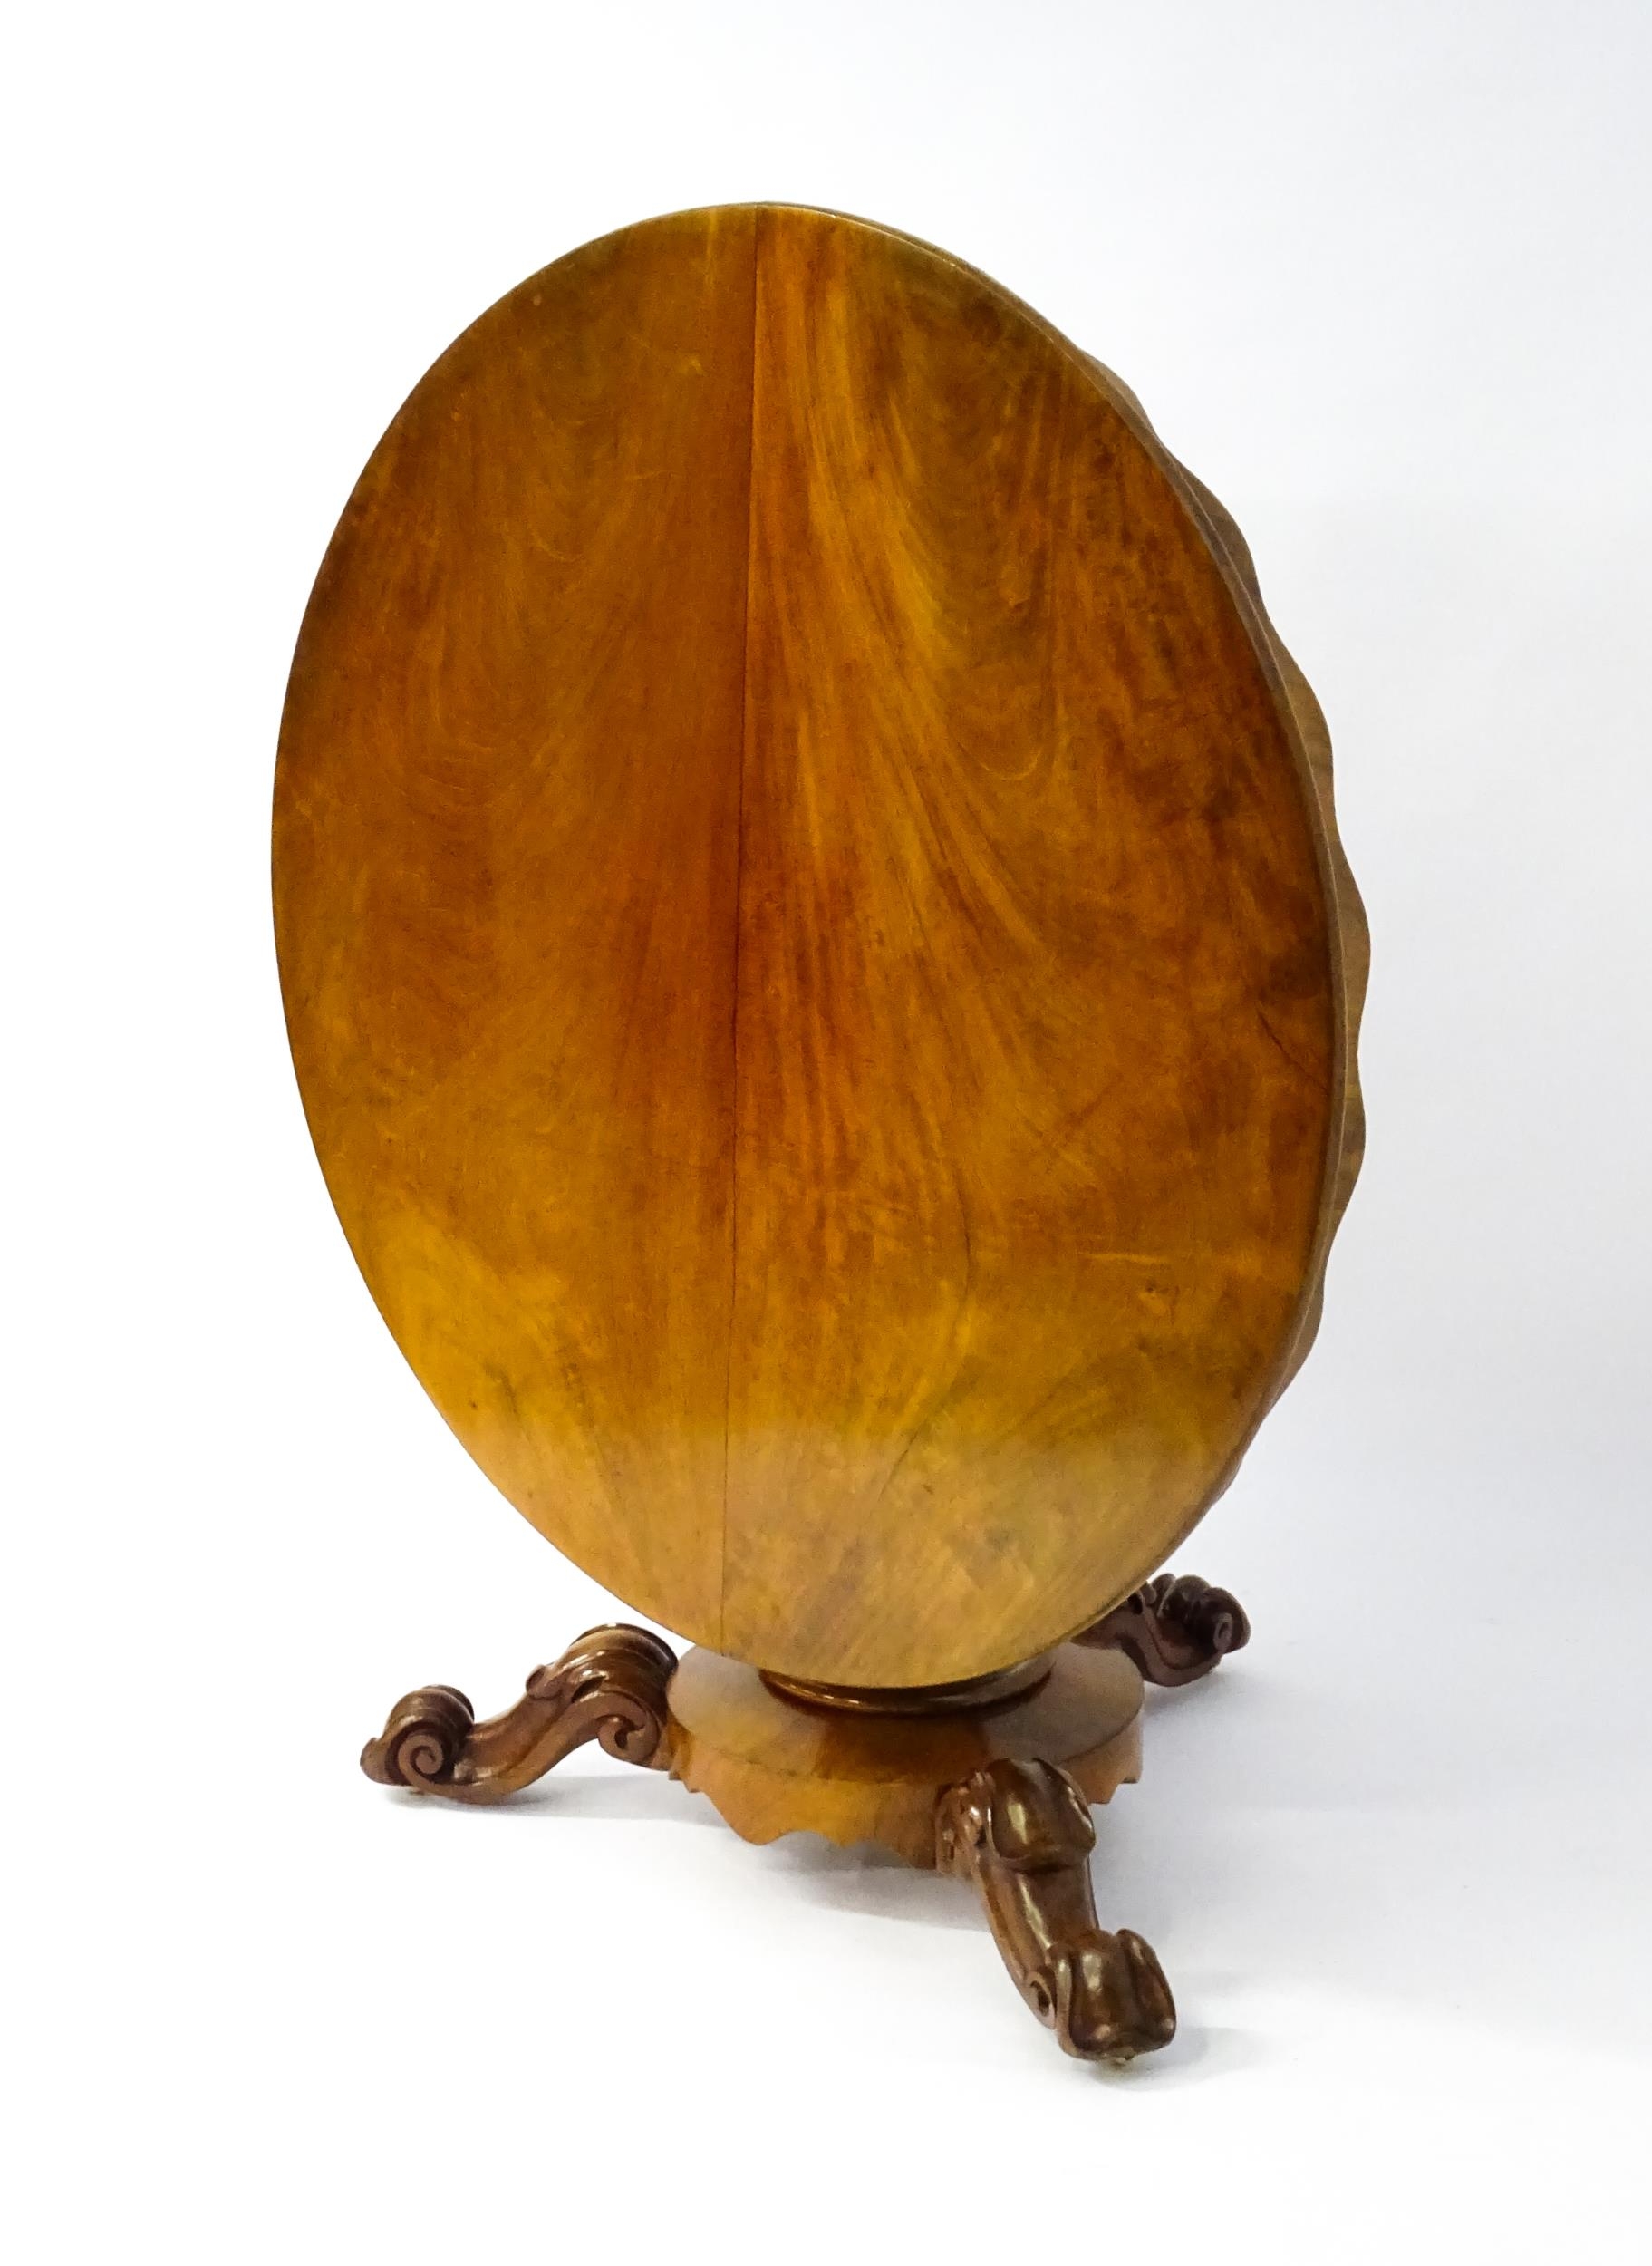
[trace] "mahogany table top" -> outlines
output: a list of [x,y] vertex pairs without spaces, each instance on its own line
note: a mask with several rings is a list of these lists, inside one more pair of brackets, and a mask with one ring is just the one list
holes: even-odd
[[1038,1651],[1096,1617],[1158,1565],[1222,1487],[1311,1336],[1325,1254],[1360,1147],[1353,1051],[1365,934],[1330,816],[1328,748],[1314,701],[1267,624],[1232,521],[1164,450],[1123,386],[1005,291],[953,258],[879,227],[798,208],[740,206],[645,222],[562,258],[483,315],[421,381],[371,459],[331,545],[303,625],[284,721],[275,819],[277,934],[292,1045],[311,1127],[346,1235],[391,1330],[449,1425],[512,1503],[608,1589],[671,1630],[787,1676],[890,1686],[976,1676]]

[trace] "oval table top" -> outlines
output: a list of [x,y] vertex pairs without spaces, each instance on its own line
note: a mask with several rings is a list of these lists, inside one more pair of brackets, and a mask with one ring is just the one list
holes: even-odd
[[1364,933],[1330,816],[1328,749],[1314,701],[1267,625],[1232,522],[1164,450],[1123,386],[984,276],[891,230],[820,211],[761,205],[691,212],[633,227],[562,258],[494,306],[440,358],[394,420],[344,510],[304,621],[284,716],[274,835],[278,947],[293,1050],[313,1135],[348,1239],[391,1330],[445,1419],[507,1498],[594,1577],[666,1628],[788,1677],[890,1686],[983,1675],[1071,1634],[1146,1577],[1217,1495],[1311,1336],[1327,1244],[1358,1160],[1354,1043]]

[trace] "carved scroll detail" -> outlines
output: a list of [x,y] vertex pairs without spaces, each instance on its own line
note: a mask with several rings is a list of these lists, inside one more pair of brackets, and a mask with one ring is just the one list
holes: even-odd
[[1242,1649],[1251,1633],[1246,1613],[1231,1593],[1193,1577],[1161,1574],[1073,1640],[1095,1649],[1118,1649],[1130,1657],[1146,1681],[1164,1686],[1181,1686],[1208,1674],[1226,1654]]
[[382,1734],[363,1748],[361,1767],[375,1781],[472,1805],[495,1802],[536,1780],[578,1746],[596,1738],[608,1754],[644,1767],[667,1767],[666,1689],[678,1663],[671,1648],[650,1632],[628,1624],[594,1628],[577,1640],[558,1660],[532,1672],[524,1697],[507,1711],[478,1724],[468,1698],[451,1687],[432,1685],[409,1694],[392,1709]]
[[1067,1772],[1048,1762],[999,1759],[940,1795],[936,1820],[937,1868],[972,1882],[981,1895],[1000,1951],[1026,2003],[1069,2055],[1121,2063],[1167,2043],[1176,2029],[1174,2002],[1157,1958],[1142,1938],[1127,1929],[1114,1934],[1100,1929],[1093,1900],[1088,1861],[1095,1841],[1094,1823],[1084,1794]]

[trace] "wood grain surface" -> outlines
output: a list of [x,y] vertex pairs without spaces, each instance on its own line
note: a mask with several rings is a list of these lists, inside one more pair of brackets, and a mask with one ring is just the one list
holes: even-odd
[[802,1706],[770,1690],[751,1668],[700,1648],[689,1651],[679,1666],[668,1693],[671,1769],[691,1790],[704,1793],[742,1839],[765,1844],[793,1831],[813,1831],[842,1845],[877,1842],[917,1866],[936,1862],[936,1800],[945,1788],[997,1760],[1038,1758],[1071,1771],[1090,1801],[1102,1803],[1141,1774],[1142,1679],[1123,1655],[1062,1646],[1049,1659],[1048,1674],[1026,1693],[997,1707],[952,1709],[926,1717]]
[[396,420],[346,510],[304,621],[284,722],[275,826],[277,934],[294,1051],[317,1148],[351,1244],[395,1336],[448,1420],[511,1501],[632,1607],[704,1643],[790,1676],[893,1686],[980,1675],[1058,1641],[1139,1584],[1215,1496],[1310,1336],[1328,1240],[1358,1159],[1353,1052],[1364,932],[1330,820],[1328,750],[1313,698],[1269,630],[1232,522],[1159,446],[1126,391],[990,280],[910,238],[836,216],[769,206],[676,216],[585,247],[501,301],[441,359]]

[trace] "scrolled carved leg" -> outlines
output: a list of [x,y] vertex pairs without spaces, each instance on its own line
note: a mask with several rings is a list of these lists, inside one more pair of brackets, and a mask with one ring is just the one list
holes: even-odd
[[981,1897],[996,1942],[1025,2002],[1070,2055],[1120,2064],[1168,2043],[1176,2029],[1174,2001],[1155,1954],[1130,1930],[1110,1934],[1098,1925],[1088,1868],[1096,1834],[1088,1803],[1069,1774],[1048,1762],[1000,1759],[941,1793],[936,1816],[937,1868],[972,1882]]
[[1161,1574],[1073,1640],[1095,1649],[1118,1649],[1130,1657],[1145,1680],[1162,1686],[1181,1686],[1208,1674],[1226,1654],[1242,1649],[1251,1634],[1246,1613],[1231,1593],[1193,1577]]
[[665,1691],[678,1662],[671,1648],[651,1632],[627,1624],[594,1628],[577,1640],[557,1661],[533,1671],[523,1698],[505,1712],[478,1723],[467,1697],[451,1687],[431,1686],[409,1694],[392,1709],[383,1733],[362,1749],[362,1768],[374,1781],[471,1805],[496,1802],[536,1780],[579,1745],[596,1738],[610,1755],[647,1767],[669,1767]]

